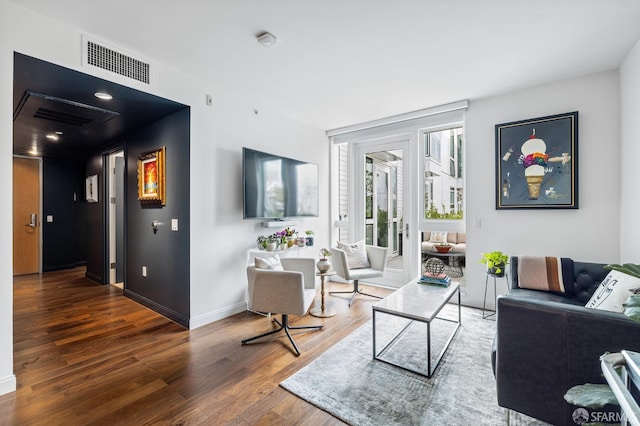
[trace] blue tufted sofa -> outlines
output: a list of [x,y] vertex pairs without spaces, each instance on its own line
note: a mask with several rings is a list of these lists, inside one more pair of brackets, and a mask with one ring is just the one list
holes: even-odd
[[[619,313],[585,308],[584,306],[609,271],[603,268],[604,264],[574,262],[574,282],[565,295],[518,288],[518,257],[510,258],[510,292],[497,299],[497,330],[492,353],[492,361],[497,387],[498,405],[556,425],[575,425],[573,414],[577,407],[565,402],[563,396],[571,386],[587,383],[606,383],[600,370],[599,357],[606,352],[619,352],[622,348],[640,352],[640,324]],[[597,416],[606,411],[619,411],[618,407],[608,406],[589,415]]]

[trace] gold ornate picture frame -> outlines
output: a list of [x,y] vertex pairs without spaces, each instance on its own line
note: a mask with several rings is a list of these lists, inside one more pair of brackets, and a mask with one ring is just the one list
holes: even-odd
[[138,170],[137,176],[138,180],[138,200],[146,204],[155,204],[166,205],[165,157],[166,151],[164,146],[156,150],[140,154],[137,162]]

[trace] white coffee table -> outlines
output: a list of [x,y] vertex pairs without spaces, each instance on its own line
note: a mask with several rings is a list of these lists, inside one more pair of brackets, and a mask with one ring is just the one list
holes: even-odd
[[[402,287],[373,306],[373,358],[404,369],[426,377],[431,377],[461,324],[461,302],[458,282],[451,282],[448,287],[418,284],[414,282]],[[401,365],[385,358],[385,352],[391,347],[407,332],[413,321],[418,321],[426,324],[427,328],[426,351],[427,363],[427,371],[420,371],[405,365]],[[379,351],[377,350],[376,333],[376,323],[380,313],[404,318],[412,320],[399,332]],[[432,355],[431,328],[433,322],[436,318],[443,321],[452,322],[455,326],[439,354],[434,359]],[[448,303],[457,291],[458,297],[458,317],[456,321],[438,316],[443,307]]]

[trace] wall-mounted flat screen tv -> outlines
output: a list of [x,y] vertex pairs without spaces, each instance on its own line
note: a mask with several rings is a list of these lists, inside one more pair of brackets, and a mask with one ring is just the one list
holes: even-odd
[[272,219],[302,217],[317,217],[319,213],[319,188],[318,165],[251,149],[244,147],[243,152],[243,193],[244,219]]

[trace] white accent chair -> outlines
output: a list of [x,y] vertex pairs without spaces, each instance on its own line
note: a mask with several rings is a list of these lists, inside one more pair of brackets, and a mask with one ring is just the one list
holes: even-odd
[[273,313],[278,313],[282,315],[282,322],[274,318],[273,321],[278,324],[279,328],[241,341],[243,346],[252,341],[284,330],[298,356],[301,354],[289,331],[293,329],[321,329],[323,325],[311,326],[289,326],[289,315],[305,315],[309,307],[316,297],[315,278],[315,260],[302,258],[283,258],[281,261],[284,271],[255,268],[254,264],[247,267],[249,298],[249,309],[256,312]]
[[331,248],[332,254],[332,265],[337,275],[347,280],[353,280],[353,290],[349,291],[338,291],[330,292],[330,294],[353,293],[348,305],[351,306],[356,295],[359,294],[380,299],[382,299],[382,297],[362,292],[359,288],[359,280],[369,278],[382,277],[386,266],[387,252],[387,248],[374,246],[366,244],[365,248],[370,266],[369,268],[350,269],[346,252],[338,248]]

